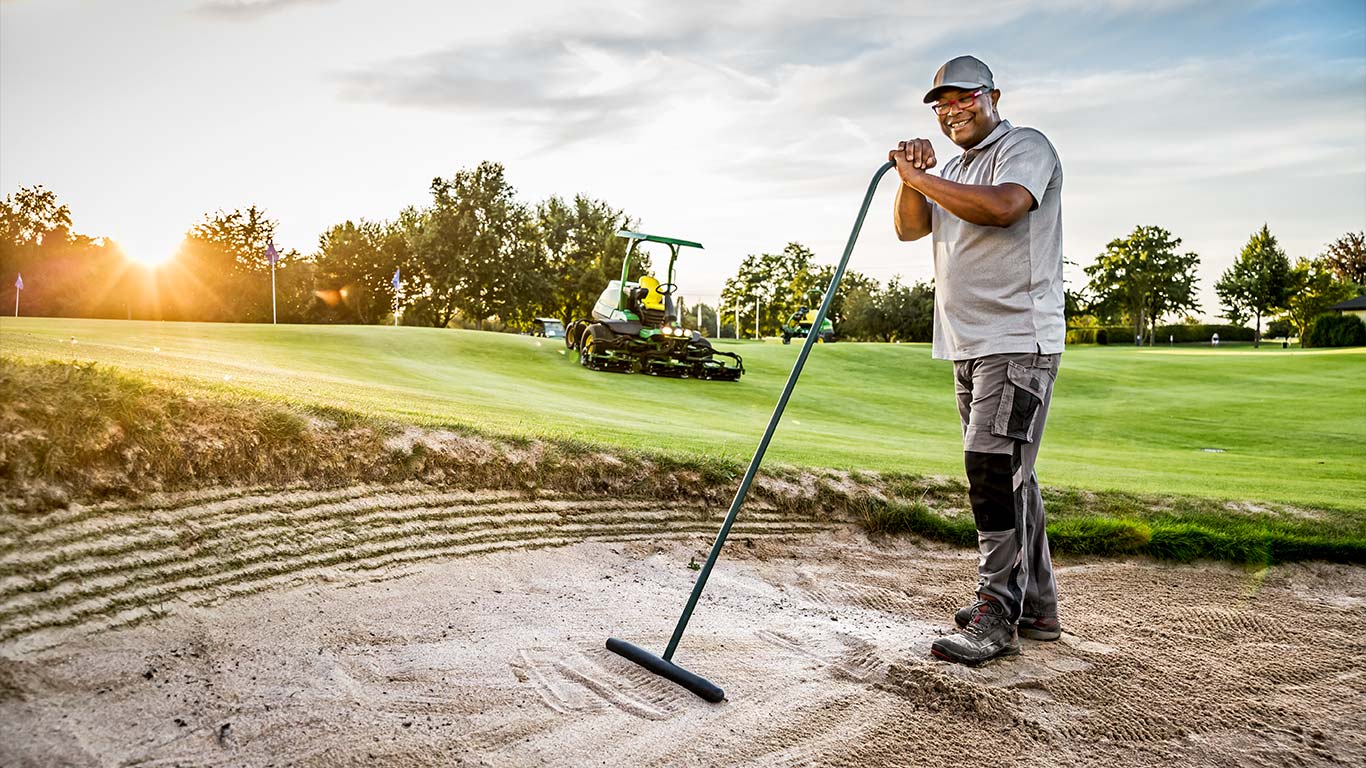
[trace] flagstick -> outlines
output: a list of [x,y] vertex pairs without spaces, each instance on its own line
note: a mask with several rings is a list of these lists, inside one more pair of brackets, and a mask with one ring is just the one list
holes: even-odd
[[276,299],[275,260],[272,258],[271,263],[272,291],[272,323],[276,324],[277,320],[276,307]]
[[19,315],[19,301],[20,297],[21,289],[16,288],[16,294],[15,315],[16,319]]

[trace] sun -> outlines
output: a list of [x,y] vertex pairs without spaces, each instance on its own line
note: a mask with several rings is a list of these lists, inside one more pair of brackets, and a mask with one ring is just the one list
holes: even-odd
[[175,257],[180,245],[179,240],[164,241],[153,237],[149,238],[129,238],[115,240],[127,261],[135,265],[146,268],[157,268],[169,262]]

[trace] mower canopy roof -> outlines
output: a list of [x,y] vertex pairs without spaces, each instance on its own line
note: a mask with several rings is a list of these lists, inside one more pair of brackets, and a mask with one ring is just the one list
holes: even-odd
[[626,230],[616,232],[616,236],[635,240],[662,243],[672,245],[676,245],[704,249],[701,244],[693,241],[634,232]]

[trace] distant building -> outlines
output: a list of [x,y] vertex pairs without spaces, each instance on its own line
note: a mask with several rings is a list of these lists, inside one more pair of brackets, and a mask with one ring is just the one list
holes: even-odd
[[1366,322],[1366,296],[1358,296],[1358,297],[1344,301],[1329,307],[1329,309],[1345,314],[1354,315],[1364,322]]

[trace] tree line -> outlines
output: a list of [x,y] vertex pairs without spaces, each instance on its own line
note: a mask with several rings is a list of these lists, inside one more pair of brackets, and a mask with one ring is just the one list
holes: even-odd
[[[1088,279],[1081,289],[1064,291],[1068,325],[1084,328],[1128,326],[1135,344],[1155,344],[1163,320],[1174,319],[1196,325],[1193,315],[1202,310],[1197,297],[1199,255],[1181,250],[1182,240],[1158,226],[1138,226],[1127,236],[1110,241],[1103,252],[1083,270]],[[1348,233],[1335,240],[1316,258],[1301,258],[1292,264],[1266,224],[1251,236],[1233,265],[1223,273],[1215,286],[1222,314],[1236,327],[1253,320],[1252,339],[1259,345],[1264,319],[1277,318],[1277,336],[1306,336],[1311,323],[1331,306],[1366,291],[1366,233]],[[719,302],[724,311],[737,312],[745,335],[757,326],[762,335],[777,335],[790,314],[806,305],[808,291],[825,291],[835,267],[816,264],[811,250],[798,243],[790,243],[782,252],[748,255],[734,276],[728,279]],[[848,271],[828,312],[841,339],[870,341],[930,341],[932,334],[934,294],[933,282],[909,284],[894,276],[885,286],[860,272]]]
[[[1238,326],[1253,320],[1253,344],[1261,344],[1263,321],[1274,316],[1284,325],[1280,336],[1296,335],[1304,340],[1312,323],[1333,305],[1366,292],[1366,233],[1346,233],[1328,245],[1323,253],[1313,258],[1300,257],[1293,265],[1266,224],[1251,235],[1233,264],[1220,277],[1214,286],[1222,315]],[[1090,280],[1082,290],[1067,296],[1069,325],[1128,324],[1136,344],[1155,344],[1157,327],[1166,317],[1187,317],[1201,309],[1196,298],[1198,255],[1180,250],[1181,240],[1159,226],[1139,226],[1126,237],[1112,240],[1096,261],[1083,270]]]
[[[396,317],[406,325],[526,329],[537,315],[568,319],[586,317],[609,280],[619,276],[627,242],[614,233],[638,225],[625,211],[580,194],[569,200],[554,196],[532,205],[519,200],[499,163],[486,162],[431,182],[429,204],[405,208],[390,220],[346,220],[325,230],[311,251],[280,247],[275,264],[278,320],[293,323],[389,323]],[[278,222],[257,207],[211,212],[189,229],[174,259],[154,270],[133,268],[113,241],[71,232],[71,211],[42,186],[24,188],[0,201],[0,270],[9,275],[24,274],[24,314],[90,317],[268,323],[272,317],[270,257]],[[640,254],[633,277],[651,269],[648,255]]]
[[[524,329],[539,315],[569,321],[588,316],[599,294],[618,273],[628,243],[614,234],[639,225],[621,209],[580,194],[569,200],[553,196],[532,205],[519,200],[500,163],[486,162],[431,181],[429,203],[405,208],[390,220],[346,220],[326,229],[311,250],[280,249],[276,261],[276,306],[282,323],[390,323],[425,326]],[[260,322],[271,320],[270,250],[278,223],[258,207],[211,212],[191,227],[173,261],[154,270],[132,268],[115,242],[73,232],[71,211],[49,189],[26,186],[0,201],[0,275],[25,274],[24,314],[147,319]],[[1137,226],[1129,235],[1112,240],[1085,270],[1085,286],[1065,292],[1069,327],[1129,326],[1136,343],[1153,344],[1163,319],[1188,317],[1197,312],[1198,255],[1181,250],[1181,239],[1159,226]],[[1314,319],[1332,305],[1366,291],[1366,233],[1346,233],[1319,255],[1291,262],[1266,225],[1261,226],[1215,286],[1223,315],[1236,325],[1252,320],[1259,341],[1264,320],[1275,319],[1273,328],[1304,337]],[[748,254],[724,286],[718,304],[684,308],[684,322],[710,334],[745,335],[777,336],[790,317],[828,287],[835,266],[818,263],[811,249],[793,241],[777,253]],[[849,270],[834,297],[829,315],[842,339],[876,341],[929,341],[933,329],[933,282],[880,281]],[[630,277],[650,272],[649,256],[641,252]]]

